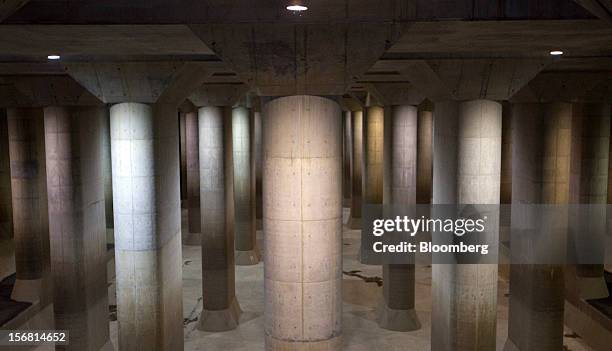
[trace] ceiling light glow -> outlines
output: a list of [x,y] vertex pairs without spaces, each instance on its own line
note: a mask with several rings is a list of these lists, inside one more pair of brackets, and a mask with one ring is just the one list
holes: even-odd
[[552,50],[554,51],[550,51],[550,55],[557,56],[563,55],[564,52],[560,50]]
[[302,5],[294,4],[295,5],[290,5],[286,7],[286,9],[291,11],[295,11],[299,12],[308,10],[308,7]]
[[50,60],[60,60],[61,56],[59,55],[58,55],[52,54],[54,55],[49,55],[46,57]]

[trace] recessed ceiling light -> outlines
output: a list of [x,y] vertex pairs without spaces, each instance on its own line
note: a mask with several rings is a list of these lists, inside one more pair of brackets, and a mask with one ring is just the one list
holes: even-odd
[[61,56],[59,55],[49,55],[46,57],[50,60],[60,60]]
[[564,53],[563,51],[559,50],[552,50],[554,51],[550,51],[550,55],[557,56],[563,55]]
[[286,7],[286,9],[291,11],[295,11],[299,12],[308,10],[308,7],[301,5],[290,5]]

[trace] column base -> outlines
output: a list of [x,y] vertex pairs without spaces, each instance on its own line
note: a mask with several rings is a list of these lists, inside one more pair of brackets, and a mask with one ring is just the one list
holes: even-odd
[[378,310],[378,323],[381,328],[389,330],[403,332],[408,331],[412,331],[420,329],[421,325],[416,312],[414,309],[405,310],[393,309],[386,305],[383,299],[379,305]]
[[241,310],[236,298],[234,298],[228,309],[220,310],[208,310],[204,309],[200,315],[198,326],[198,329],[203,331],[218,332],[227,331],[236,329],[239,323],[239,318],[242,311]]
[[507,339],[504,345],[503,351],[520,351],[520,349],[509,339]]
[[342,349],[342,336],[339,335],[326,340],[308,341],[285,340],[277,339],[267,334],[265,336],[265,350],[270,351],[338,351]]
[[579,293],[579,297],[585,300],[600,299],[609,297],[609,293],[605,279],[603,276],[599,277],[579,277],[579,275],[576,279],[576,283],[578,287]]
[[348,227],[351,229],[361,229],[362,227],[362,219],[360,218],[355,218],[351,216],[349,219],[348,223]]
[[115,350],[114,346],[110,340],[109,340],[98,350],[101,351],[115,351]]
[[13,240],[0,240],[0,281],[11,275],[15,273],[16,269],[15,262]]
[[183,245],[192,246],[200,246],[201,244],[201,233],[195,233],[187,232],[182,238],[182,243]]
[[238,250],[235,251],[235,264],[242,266],[255,265],[260,262],[261,256],[258,248],[254,248],[256,249],[246,251]]
[[11,299],[16,301],[33,303],[39,301],[43,292],[43,279],[27,280],[16,279],[11,295]]

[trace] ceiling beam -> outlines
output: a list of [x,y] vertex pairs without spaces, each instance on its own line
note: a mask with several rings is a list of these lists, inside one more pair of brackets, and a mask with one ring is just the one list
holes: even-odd
[[2,22],[14,13],[28,2],[28,0],[0,0],[0,22]]
[[612,25],[612,0],[573,0],[594,15]]

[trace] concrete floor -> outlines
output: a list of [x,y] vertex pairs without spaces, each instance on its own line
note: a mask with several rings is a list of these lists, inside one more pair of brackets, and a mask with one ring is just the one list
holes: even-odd
[[[201,297],[201,249],[196,246],[183,246],[183,308],[185,320],[185,350],[264,351],[264,343],[263,314],[264,314],[263,263],[253,266],[237,266],[236,271],[236,292],[243,313],[240,321],[240,325],[236,330],[225,332],[203,332],[198,330],[196,320],[202,308]],[[374,282],[367,283],[361,278],[344,274],[343,287],[343,350],[352,351],[383,350],[387,351],[406,350],[430,350],[431,304],[431,267],[419,265],[416,270],[416,309],[422,325],[421,330],[410,332],[394,332],[379,328],[376,322],[376,307],[382,295],[382,289]],[[348,272],[358,270],[360,275],[367,277],[382,277],[382,270],[380,266],[361,265],[357,260],[357,252],[359,248],[359,231],[347,229],[346,225],[343,229],[343,271]],[[507,335],[508,299],[508,283],[500,280],[499,285],[497,337],[497,350],[502,350]],[[580,351],[592,350],[578,338],[564,337],[565,350]],[[110,325],[113,344],[117,345],[117,321],[112,321]],[[258,242],[262,248],[263,233],[258,231]],[[183,228],[187,228],[186,221],[186,210],[183,210]],[[345,223],[348,216],[348,209],[345,209]],[[114,292],[112,280],[109,292]],[[565,335],[572,335],[571,330],[566,330]],[[110,303],[114,304],[114,297],[110,296]]]

